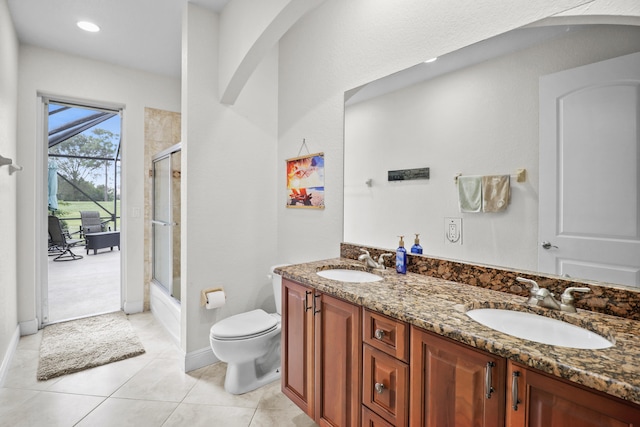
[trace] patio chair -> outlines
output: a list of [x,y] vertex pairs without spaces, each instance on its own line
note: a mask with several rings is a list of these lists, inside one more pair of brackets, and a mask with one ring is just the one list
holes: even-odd
[[60,249],[60,254],[55,257],[52,261],[69,261],[81,259],[84,257],[72,252],[71,247],[83,241],[80,239],[68,239],[63,231],[58,217],[50,215],[48,218],[48,228],[50,244]]
[[97,211],[80,211],[81,221],[81,235],[84,236],[88,234],[107,231],[106,228],[106,224],[110,221],[103,221],[100,217],[100,213]]

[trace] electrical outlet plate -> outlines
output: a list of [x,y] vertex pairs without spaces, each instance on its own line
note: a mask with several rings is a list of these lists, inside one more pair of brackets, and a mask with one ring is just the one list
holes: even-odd
[[444,223],[444,227],[445,243],[456,245],[462,245],[462,218],[446,217]]

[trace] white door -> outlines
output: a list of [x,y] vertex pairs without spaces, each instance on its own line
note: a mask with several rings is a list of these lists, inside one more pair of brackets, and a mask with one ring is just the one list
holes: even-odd
[[538,267],[540,271],[573,277],[636,286],[640,286],[640,196],[639,192],[640,168],[640,53],[637,53],[540,77],[540,174]]

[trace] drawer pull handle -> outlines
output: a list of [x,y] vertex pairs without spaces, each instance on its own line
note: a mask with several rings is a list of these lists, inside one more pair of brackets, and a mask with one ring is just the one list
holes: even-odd
[[374,387],[376,392],[379,394],[382,394],[385,388],[383,383],[375,383]]
[[512,407],[514,411],[518,411],[518,403],[520,403],[518,396],[519,392],[518,387],[518,377],[520,376],[520,372],[512,372]]
[[317,299],[321,297],[321,294],[314,294],[313,299],[313,313],[314,315],[319,313],[321,312],[320,303],[316,303]]
[[312,306],[309,306],[308,303],[308,296],[312,294],[312,292],[310,291],[305,291],[304,309],[305,313],[306,312],[312,309]]
[[381,329],[376,329],[374,333],[375,338],[379,340],[381,340],[383,339],[385,335],[385,331]]
[[495,365],[495,363],[493,362],[487,362],[485,374],[485,387],[486,397],[487,399],[491,398],[491,394],[495,391],[493,387],[492,386],[492,369]]

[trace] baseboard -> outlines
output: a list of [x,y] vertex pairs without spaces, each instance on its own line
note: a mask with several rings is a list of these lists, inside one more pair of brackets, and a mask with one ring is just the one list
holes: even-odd
[[196,351],[187,353],[185,356],[185,372],[189,372],[212,364],[218,362],[219,360],[214,354],[210,347],[207,347]]
[[7,350],[2,358],[2,362],[0,366],[0,387],[3,387],[11,365],[12,360],[18,345],[20,337],[20,326],[16,324],[16,327],[9,343]]
[[134,302],[125,301],[123,307],[124,312],[127,314],[141,313],[144,309],[144,301],[132,301]]
[[20,322],[19,325],[20,336],[32,335],[38,332],[38,319],[36,318],[31,320],[23,322]]

